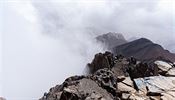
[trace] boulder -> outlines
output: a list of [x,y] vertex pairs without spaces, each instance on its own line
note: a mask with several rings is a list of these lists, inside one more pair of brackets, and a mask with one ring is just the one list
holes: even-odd
[[73,76],[68,78],[60,85],[56,85],[55,87],[51,88],[49,92],[44,94],[44,96],[40,99],[38,100],[114,100],[117,96],[117,80],[115,79],[113,74],[112,71],[111,71],[107,69],[101,69],[91,75],[85,76]]
[[118,82],[117,86],[118,84],[117,88],[118,86],[118,91],[121,96],[121,98],[127,100],[131,94],[137,93],[136,92],[135,88],[134,90],[134,85],[131,79],[129,78],[131,77],[125,77],[125,78],[122,82]]
[[169,92],[173,94],[175,93],[175,77],[171,77],[159,76],[152,76],[154,77],[149,77],[134,79],[134,81],[138,90],[145,91],[145,93],[147,89],[147,95],[154,96],[160,96],[160,95],[169,93]]
[[127,59],[123,58],[124,59],[118,59],[114,61],[114,67],[113,65],[112,70],[116,76],[120,77],[121,76],[126,76],[126,77],[130,75],[128,74],[127,70],[129,62],[128,63]]
[[129,78],[131,77],[125,77],[125,79],[121,82],[120,82],[116,85],[118,85],[118,91],[121,93],[135,93],[136,91],[134,88],[134,86],[133,81]]
[[158,66],[159,72],[159,74],[164,75],[172,68],[171,64],[168,63],[164,61],[155,61],[154,63]]
[[152,76],[157,76],[158,74],[158,70],[157,66],[153,66],[155,65],[151,66],[146,63],[139,62],[141,63],[136,64],[138,63],[134,64],[132,64],[132,63],[128,65],[128,67],[127,71],[129,74],[131,78],[132,79],[136,78],[140,78]]
[[162,97],[161,95],[161,100],[174,100],[175,98],[175,92],[171,91],[169,91],[165,93],[161,93]]
[[134,87],[133,81],[132,81],[130,77],[126,77],[124,78],[126,79],[121,82],[129,86]]
[[101,69],[94,73],[94,75],[90,78],[95,81],[103,88],[114,96],[118,95],[117,94],[116,89],[117,91],[117,80],[115,76],[114,77],[114,73],[106,68],[102,69]]
[[125,84],[120,82],[119,84],[118,82],[118,90],[121,94],[124,93],[135,93],[136,91],[134,88]]
[[95,73],[97,70],[105,68],[110,68],[114,65],[113,62],[113,54],[110,52],[106,51],[105,53],[100,53],[96,54],[92,62],[88,64],[87,63],[88,70],[89,68],[89,73]]
[[131,94],[127,93],[122,93],[122,100],[128,100]]
[[170,69],[166,74],[166,76],[174,76],[175,78],[175,68],[174,67]]
[[96,55],[93,61],[89,65],[90,74],[78,76],[73,76],[66,79],[61,85],[57,85],[49,90],[49,92],[44,94],[44,96],[40,99],[38,100],[173,100],[175,97],[175,67],[169,62],[162,61],[158,61],[151,63],[147,63],[139,61],[133,57],[127,58],[121,55],[117,55],[114,57],[112,53],[108,52],[104,52],[106,53],[100,53]]

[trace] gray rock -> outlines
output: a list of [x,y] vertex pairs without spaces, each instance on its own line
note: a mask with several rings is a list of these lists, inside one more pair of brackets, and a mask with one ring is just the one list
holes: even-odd
[[94,75],[84,76],[75,76],[67,78],[63,84],[55,86],[56,87],[51,88],[49,92],[44,94],[44,96],[39,100],[114,100],[114,99],[117,95],[116,91],[117,89],[116,85],[117,83],[117,79],[116,81],[113,74],[110,70],[106,69],[100,69],[100,70],[93,74]]
[[131,94],[127,93],[122,93],[122,99],[124,100],[128,100]]
[[161,95],[161,100],[174,100],[175,98],[175,92],[173,91],[169,91],[165,93],[161,93],[162,97]]
[[174,67],[170,69],[166,74],[166,76],[174,76],[175,78],[175,68]]
[[171,77],[157,76],[152,76],[154,77],[149,77],[134,79],[134,81],[136,85],[139,90],[147,92],[145,91],[148,90],[147,96],[148,95],[159,95],[163,93],[172,92],[170,93],[175,93],[175,77]]
[[168,63],[163,61],[155,61],[155,65],[156,63],[158,67],[161,71],[166,72],[171,68],[173,67]]
[[121,82],[119,82],[118,85],[118,91],[120,91],[122,93],[135,93],[137,91],[132,87],[127,85]]

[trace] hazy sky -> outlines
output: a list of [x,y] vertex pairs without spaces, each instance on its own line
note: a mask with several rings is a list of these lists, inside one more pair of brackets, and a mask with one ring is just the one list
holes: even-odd
[[[75,0],[74,2],[70,2],[70,0],[63,2],[53,0],[49,2],[43,2],[33,3],[34,8],[36,8],[36,12],[39,17],[40,25],[41,23],[45,33],[61,35],[67,31],[71,31],[73,32],[78,31],[82,32],[81,34],[91,33],[93,37],[94,36],[105,33],[110,32],[118,32],[123,34],[126,38],[139,37],[145,37],[150,39],[153,41],[162,45],[169,50],[173,50],[172,46],[175,45],[175,29],[173,29],[175,26],[173,22],[174,17],[173,10],[173,4],[175,8],[175,3],[171,0],[95,0],[97,1],[91,0],[86,1],[82,0]],[[73,33],[69,35],[74,35]]]
[[128,39],[134,37],[146,37],[157,43],[161,44],[168,49],[175,52],[175,29],[173,29],[175,26],[173,21],[175,16],[173,12],[174,11],[175,3],[171,0],[87,0],[63,0],[52,0],[48,1],[44,0],[33,1],[27,0],[0,0],[0,23],[0,58],[0,70],[2,78],[0,79],[1,86],[2,87],[0,94],[10,100],[35,100],[42,96],[44,92],[48,91],[50,87],[60,84],[65,78],[71,75],[82,74],[85,69],[85,65],[92,60],[95,53],[105,50],[100,45],[95,43],[93,39],[97,35],[109,32],[118,32],[123,34]]

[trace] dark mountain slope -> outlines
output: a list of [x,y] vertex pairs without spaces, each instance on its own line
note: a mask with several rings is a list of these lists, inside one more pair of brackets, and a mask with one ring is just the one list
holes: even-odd
[[154,61],[156,59],[164,60],[168,61],[175,62],[175,54],[171,53],[167,50],[166,50],[161,46],[157,44],[156,44],[149,40],[144,38],[142,38],[128,43],[126,43],[122,45],[114,47],[112,51],[113,51],[114,54],[121,54],[127,57],[131,57],[132,56],[143,61]]

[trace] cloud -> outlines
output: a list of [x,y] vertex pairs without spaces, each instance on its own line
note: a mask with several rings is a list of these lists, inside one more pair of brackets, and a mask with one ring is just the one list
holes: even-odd
[[[43,23],[43,27],[46,31],[46,29],[50,29],[52,31],[53,29],[58,31],[57,35],[65,32],[60,31],[74,30],[71,32],[78,31],[85,31],[81,34],[89,32],[94,37],[100,34],[108,33],[109,31],[122,33],[126,38],[137,37],[145,37],[150,39],[153,41],[162,45],[168,49],[172,49],[168,45],[170,44],[169,40],[174,40],[175,34],[173,28],[174,27],[173,20],[173,9],[174,3],[173,5],[173,0],[152,0],[154,1],[146,0],[141,0],[143,1],[137,0],[132,1],[130,0],[111,0],[89,1],[79,0],[73,1],[67,0],[66,2],[62,2],[53,0],[49,2],[39,2],[38,4],[34,3],[35,6],[41,14]],[[55,33],[53,32],[46,32],[47,33]]]
[[[55,15],[47,16],[48,12],[45,16],[42,11],[37,19],[36,15],[35,10],[32,4],[24,3],[26,2],[14,3],[8,3],[10,2],[4,4],[5,13],[3,13],[5,22],[3,24],[4,30],[2,47],[3,55],[2,54],[3,60],[3,72],[2,89],[3,91],[2,96],[8,99],[16,100],[37,99],[42,96],[44,92],[48,91],[49,88],[57,84],[61,83],[68,77],[73,75],[77,75],[84,74],[86,64],[91,61],[95,53],[102,51],[101,45],[96,44],[94,40],[87,34],[80,31],[74,31],[73,30],[66,31],[66,27],[64,30],[57,30],[57,26],[55,27],[56,24],[58,24],[56,19],[54,19]],[[23,6],[28,7],[21,10],[21,7],[25,7]],[[45,21],[40,22],[38,18]],[[53,9],[47,8],[51,11]],[[68,30],[72,28],[67,27]],[[57,34],[56,36],[53,34]]]
[[137,37],[145,37],[149,38],[155,42],[160,44],[169,49],[173,50],[174,41],[175,35],[173,27],[174,27],[172,10],[174,5],[171,0],[151,0],[133,0],[95,0],[76,0],[72,1],[68,0],[63,1],[57,0],[43,1],[23,1],[19,0],[14,2],[9,0],[4,3],[4,7],[3,18],[4,16],[3,29],[2,53],[3,73],[3,95],[8,99],[29,99],[38,98],[52,86],[62,82],[66,77],[77,74],[83,74],[83,71],[87,62],[90,62],[96,52],[103,51],[103,48],[92,39],[101,34],[109,32],[117,32],[122,33],[126,38]]

